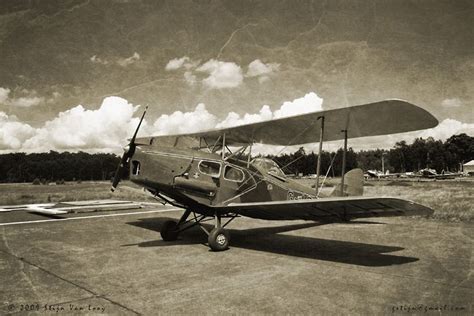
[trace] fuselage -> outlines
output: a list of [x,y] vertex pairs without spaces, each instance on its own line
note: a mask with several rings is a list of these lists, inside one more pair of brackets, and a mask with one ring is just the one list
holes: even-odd
[[315,189],[304,186],[286,177],[276,163],[269,159],[257,158],[250,162],[240,160],[234,157],[224,158],[219,154],[198,150],[169,147],[139,146],[136,151],[130,164],[130,177],[131,181],[146,188],[150,192],[184,207],[203,214],[212,213],[214,208],[236,203],[261,202],[316,198]]

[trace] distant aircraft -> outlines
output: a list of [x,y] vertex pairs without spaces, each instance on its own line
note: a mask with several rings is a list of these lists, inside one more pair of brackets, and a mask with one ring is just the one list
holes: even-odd
[[388,170],[384,173],[377,170],[367,170],[367,175],[372,178],[388,178],[399,177],[403,174],[399,173],[389,173]]
[[426,168],[420,170],[417,175],[419,177],[433,179],[445,180],[446,179],[454,179],[463,175],[462,173],[458,173],[446,172],[444,171],[440,174],[437,173],[435,169],[432,169]]
[[[344,221],[352,219],[381,216],[425,215],[434,212],[429,208],[403,199],[386,197],[363,197],[363,172],[358,168],[345,173],[346,163],[347,139],[352,138],[399,133],[434,127],[438,124],[437,119],[423,109],[402,100],[387,100],[369,104],[311,113],[234,127],[187,134],[136,138],[146,110],[142,116],[140,122],[123,155],[112,184],[112,191],[116,188],[124,172],[129,171],[131,181],[141,186],[162,201],[184,209],[182,217],[177,221],[166,221],[161,228],[161,235],[164,241],[176,240],[180,233],[198,224],[208,236],[209,247],[214,251],[227,250],[230,238],[228,231],[224,229],[231,221],[240,216],[270,220],[312,220],[330,222]],[[319,193],[319,185],[314,190],[288,178],[274,161],[262,158],[250,159],[253,143],[287,146],[318,142],[321,154],[323,141],[344,140],[341,184],[328,196]],[[215,223],[210,231],[203,223],[211,220]],[[316,183],[319,184],[320,172],[320,162],[318,159]]]

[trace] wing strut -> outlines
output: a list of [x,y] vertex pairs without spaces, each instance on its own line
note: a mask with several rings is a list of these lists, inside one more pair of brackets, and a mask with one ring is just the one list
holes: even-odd
[[250,144],[249,149],[249,151],[247,161],[247,168],[251,167],[250,166],[251,157],[252,149],[252,145],[254,144]]
[[221,156],[222,154],[222,159],[223,161],[225,157],[226,143],[226,138],[225,140],[226,135],[227,134],[223,133],[222,142],[222,149]]
[[319,119],[317,120],[321,119],[321,127],[319,143],[319,149],[317,163],[317,170],[316,184],[315,189],[316,187],[316,193],[318,193],[319,187],[319,182],[320,172],[321,162],[322,148],[324,136],[324,123],[325,117],[323,116],[321,116],[317,118]]
[[347,147],[347,143],[348,135],[347,137],[348,130],[346,129],[340,131],[344,133],[344,144],[342,162],[341,187],[341,195],[339,196],[343,197],[344,195],[344,180],[346,165],[346,159]]

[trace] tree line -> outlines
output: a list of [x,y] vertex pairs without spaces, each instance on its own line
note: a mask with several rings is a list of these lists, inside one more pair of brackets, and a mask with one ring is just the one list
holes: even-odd
[[[382,156],[384,161],[384,169],[394,173],[416,171],[426,168],[435,169],[439,174],[443,171],[460,171],[460,165],[474,159],[474,137],[470,137],[466,133],[452,136],[444,142],[436,140],[431,137],[425,139],[421,138],[415,139],[411,145],[404,141],[397,142],[394,147],[388,150],[383,149],[365,150],[354,152],[352,148],[348,149],[346,157],[346,171],[356,168],[360,168],[364,170],[382,170]],[[267,158],[273,159],[282,167],[285,173],[298,175],[299,174],[307,175],[316,173],[317,154],[313,152],[307,153],[303,147],[291,154],[285,154],[277,156],[268,155]],[[335,152],[329,152],[323,151],[321,155],[321,174],[328,174],[328,176],[340,176],[342,167],[342,148]]]
[[[444,142],[430,138],[417,138],[410,145],[403,141],[397,142],[393,148],[388,150],[378,149],[355,152],[352,148],[348,149],[346,157],[346,171],[358,167],[364,170],[381,170],[382,158],[383,156],[385,170],[392,172],[398,172],[417,171],[424,168],[436,169],[438,173],[444,171],[458,171],[461,164],[474,159],[474,138],[464,134],[458,134],[451,137]],[[0,182],[33,182],[36,178],[42,182],[60,181],[109,180],[114,174],[120,159],[117,155],[104,153],[92,154],[81,152],[76,153],[51,151],[47,153],[35,153],[31,154],[19,153],[0,154]],[[287,174],[300,174],[307,175],[316,173],[317,154],[313,152],[308,153],[302,147],[293,153],[275,156],[269,155],[267,157],[275,160]],[[342,165],[342,148],[335,152],[323,151],[321,157],[321,173],[330,176],[340,176]]]
[[32,182],[36,179],[41,181],[42,183],[55,181],[75,181],[98,180],[107,180],[112,177],[120,160],[116,155],[103,153],[95,154],[91,154],[83,152],[74,153],[66,152],[59,153],[54,151],[46,153],[35,153],[31,154],[19,153],[12,153],[0,155],[0,182]]

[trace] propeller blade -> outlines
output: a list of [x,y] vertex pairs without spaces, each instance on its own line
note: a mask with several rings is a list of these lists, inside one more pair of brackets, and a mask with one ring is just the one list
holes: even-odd
[[124,168],[128,165],[128,152],[130,151],[126,151],[123,155],[119,164],[117,167],[112,184],[112,186],[111,191],[114,192],[118,184],[121,180],[121,176],[122,176],[124,172]]
[[130,146],[132,144],[136,145],[134,143],[138,132],[143,120],[148,108],[148,106],[146,106],[141,118],[133,136],[130,142]]
[[124,153],[118,166],[117,167],[114,178],[112,182],[112,184],[111,191],[114,192],[118,185],[125,170],[126,169],[128,169],[129,163],[129,161],[133,156],[135,152],[136,148],[135,140],[145,115],[148,108],[148,106],[146,106],[138,125],[132,137],[128,146],[129,148]]

